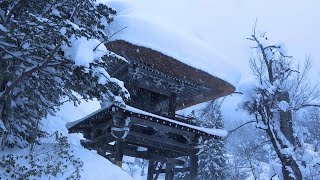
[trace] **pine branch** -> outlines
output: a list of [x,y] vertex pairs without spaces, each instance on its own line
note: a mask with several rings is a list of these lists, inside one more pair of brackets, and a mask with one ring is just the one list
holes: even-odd
[[57,52],[61,45],[60,44],[55,47],[55,48],[51,53],[45,62],[40,65],[37,66],[29,70],[24,72],[9,85],[8,84],[3,92],[1,92],[0,97],[2,99],[6,99],[7,97],[13,89],[17,86],[25,79],[33,74],[33,73],[38,71],[46,67],[52,59],[56,52]]

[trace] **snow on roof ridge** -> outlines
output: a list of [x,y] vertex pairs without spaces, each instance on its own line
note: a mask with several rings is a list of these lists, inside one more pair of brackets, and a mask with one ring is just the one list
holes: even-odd
[[150,116],[163,120],[177,124],[194,129],[207,133],[211,135],[220,136],[220,137],[224,137],[228,135],[228,133],[227,131],[222,129],[206,128],[193,125],[185,123],[168,118],[164,117],[151,113],[135,108],[131,106],[126,105],[126,106],[124,109],[129,111],[145,115]]
[[151,113],[144,111],[128,105],[125,105],[125,107],[120,107],[119,105],[115,104],[111,104],[109,105],[104,107],[78,120],[72,122],[66,123],[66,128],[69,129],[76,125],[77,124],[98,113],[102,111],[111,107],[112,106],[116,106],[122,109],[127,110],[132,112],[149,116],[163,120],[177,124],[187,127],[197,130],[213,135],[221,137],[225,137],[229,134],[228,133],[227,131],[222,129],[206,128],[193,125],[185,123],[171,119],[164,117]]
[[96,114],[110,107],[111,105],[112,107],[112,104],[108,104],[110,105],[101,108],[93,112],[88,115],[87,115],[84,117],[78,120],[66,123],[66,128],[69,129],[76,125],[77,124]]

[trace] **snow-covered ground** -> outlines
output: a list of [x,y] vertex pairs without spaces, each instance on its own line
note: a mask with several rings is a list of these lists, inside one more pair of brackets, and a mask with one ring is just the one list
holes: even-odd
[[[50,116],[43,122],[44,128],[48,133],[52,133],[58,131],[67,136],[69,141],[72,145],[72,149],[74,152],[76,157],[80,158],[83,163],[83,170],[81,174],[81,179],[86,180],[120,180],[129,180],[133,178],[127,173],[107,160],[103,157],[99,155],[94,151],[90,151],[83,148],[80,144],[80,139],[82,139],[82,134],[68,134],[65,124],[85,116],[95,110],[100,108],[100,104],[96,101],[91,101],[87,102],[83,101],[78,107],[74,107],[73,103],[65,103],[60,109],[56,116]],[[63,179],[63,177],[59,177],[56,179]]]
[[[101,156],[96,153],[83,148],[77,145],[71,145],[71,149],[74,153],[75,158],[79,158],[83,163],[82,171],[80,173],[81,179],[86,180],[127,180],[131,180],[132,178],[130,175]],[[59,174],[56,176],[49,176],[44,175],[40,177],[32,177],[31,175],[30,179],[46,180],[50,177],[50,179],[59,180],[66,179],[70,176],[74,169],[73,167],[69,167],[63,174]],[[24,156],[29,155],[30,151],[29,147],[24,149],[19,149],[3,151],[0,152],[0,155],[13,154],[16,156]],[[49,150],[55,145],[53,144],[46,144],[46,143],[39,146],[36,146],[36,150],[39,149],[43,150],[46,154],[51,153],[53,154],[56,153]],[[24,158],[20,158],[17,162],[20,166],[24,165],[28,166],[27,162]],[[3,169],[1,169],[0,174],[3,173]],[[47,162],[43,162],[44,165]],[[0,176],[0,177],[5,178],[1,176]]]

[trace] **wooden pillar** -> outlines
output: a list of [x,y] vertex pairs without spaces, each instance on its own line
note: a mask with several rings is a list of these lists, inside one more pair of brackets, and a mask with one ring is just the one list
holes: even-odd
[[169,117],[173,119],[175,118],[176,105],[177,97],[176,93],[172,93],[172,94],[169,101]]
[[121,169],[122,167],[123,151],[123,140],[119,138],[117,138],[116,143],[116,147],[115,160],[117,164],[117,167],[118,165]]
[[174,169],[174,164],[171,162],[166,162],[166,168],[165,172],[166,172],[165,176],[165,180],[173,180],[174,174],[173,167]]
[[148,165],[148,171],[147,180],[153,180],[153,178],[155,170],[156,166],[155,168],[156,164],[155,161],[149,160]]
[[198,167],[198,155],[196,153],[196,151],[194,152],[190,155],[190,180],[195,180],[197,179]]

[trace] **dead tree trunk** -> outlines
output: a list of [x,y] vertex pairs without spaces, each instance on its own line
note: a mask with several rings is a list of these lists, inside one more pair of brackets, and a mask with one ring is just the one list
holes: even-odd
[[[298,145],[297,144],[294,137],[293,124],[292,114],[290,110],[285,111],[281,110],[280,111],[280,129],[283,134],[290,143],[294,146]],[[284,101],[288,103],[290,103],[290,99],[289,94],[288,92],[279,92],[278,95],[278,100],[279,102]]]

